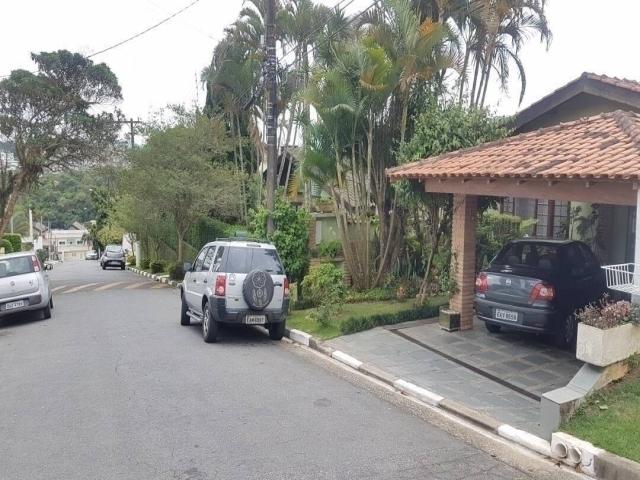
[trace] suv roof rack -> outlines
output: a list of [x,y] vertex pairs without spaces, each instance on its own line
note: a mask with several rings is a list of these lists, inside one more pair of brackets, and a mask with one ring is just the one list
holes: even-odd
[[217,237],[215,241],[244,242],[249,242],[262,243],[271,244],[273,243],[265,239],[261,239],[249,237]]

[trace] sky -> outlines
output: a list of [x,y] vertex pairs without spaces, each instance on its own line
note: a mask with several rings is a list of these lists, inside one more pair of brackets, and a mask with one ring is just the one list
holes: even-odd
[[[203,104],[205,94],[198,81],[201,70],[209,64],[214,46],[222,38],[224,28],[235,20],[242,6],[242,0],[201,0],[186,11],[160,27],[120,47],[95,57],[95,61],[107,63],[117,76],[123,89],[124,100],[120,106],[126,116],[143,119],[168,104]],[[527,88],[521,109],[575,78],[585,71],[640,80],[640,45],[639,36],[640,2],[636,0],[608,0],[605,5],[599,0],[547,0],[548,8],[547,14],[554,37],[548,51],[533,37],[521,52],[527,76]],[[0,76],[19,68],[34,69],[29,57],[30,52],[64,49],[89,54],[102,49],[141,31],[189,4],[193,0],[111,0],[107,2],[95,0],[22,0],[18,2],[3,2],[2,12]],[[488,92],[488,102],[500,114],[513,114],[518,110],[519,82],[515,77],[511,82],[509,93],[504,93],[494,84]],[[350,13],[369,6],[372,0],[354,0],[347,9]],[[339,0],[321,0],[328,5],[334,5]]]

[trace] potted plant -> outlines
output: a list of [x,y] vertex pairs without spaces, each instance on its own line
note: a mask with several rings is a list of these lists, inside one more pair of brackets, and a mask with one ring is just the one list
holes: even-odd
[[640,351],[640,306],[626,301],[610,302],[607,297],[597,304],[590,305],[575,313],[579,322],[577,338],[576,357],[580,360],[593,365],[603,367],[619,362]]

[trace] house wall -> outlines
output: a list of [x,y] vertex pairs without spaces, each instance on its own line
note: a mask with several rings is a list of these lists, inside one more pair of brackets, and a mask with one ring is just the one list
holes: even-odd
[[596,96],[585,93],[581,93],[543,114],[519,128],[517,133],[523,133],[558,124],[563,122],[567,122],[587,117],[617,110],[630,110],[629,105],[620,103]]

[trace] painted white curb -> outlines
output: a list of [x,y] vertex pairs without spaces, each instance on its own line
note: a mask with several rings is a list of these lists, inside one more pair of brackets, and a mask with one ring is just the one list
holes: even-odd
[[550,443],[541,438],[527,432],[515,428],[509,425],[505,424],[498,427],[497,432],[499,435],[516,443],[539,453],[547,457],[551,457],[551,447]]
[[357,369],[364,363],[347,354],[338,350],[332,351],[331,357],[337,360],[350,366],[355,369]]
[[300,331],[295,329],[290,329],[289,332],[289,338],[294,341],[303,345],[308,346],[310,342],[311,336],[305,332]]
[[397,379],[393,384],[395,388],[403,393],[411,395],[425,402],[434,406],[438,406],[444,399],[443,397],[423,388],[411,383],[401,379]]

